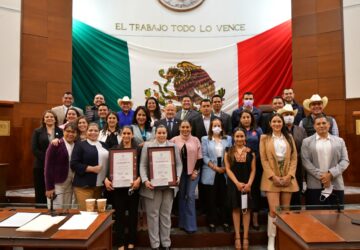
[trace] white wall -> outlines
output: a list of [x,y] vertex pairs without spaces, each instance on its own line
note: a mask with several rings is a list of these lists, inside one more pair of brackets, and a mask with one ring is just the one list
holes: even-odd
[[360,98],[360,30],[359,26],[360,22],[360,0],[343,0],[343,7],[344,29],[344,35],[345,57],[345,68],[346,90],[346,98]]
[[15,102],[19,101],[20,83],[19,81],[20,77],[20,38],[21,16],[21,0],[0,0],[0,32],[1,36],[0,43],[0,101],[13,101]]
[[[73,18],[77,19],[104,32],[127,41],[127,42],[156,50],[178,52],[190,52],[205,51],[232,45],[269,29],[281,23],[291,19],[291,0],[205,0],[198,8],[184,12],[178,12],[167,9],[157,0],[73,0]],[[135,24],[155,25],[155,27],[162,27],[168,30],[150,31],[136,28]],[[232,27],[239,28],[242,24],[244,29],[240,30],[225,30],[226,25],[239,25]],[[123,24],[124,29],[115,29],[115,23]],[[193,30],[185,31],[180,29],[191,26]],[[210,27],[211,31],[205,27]]]

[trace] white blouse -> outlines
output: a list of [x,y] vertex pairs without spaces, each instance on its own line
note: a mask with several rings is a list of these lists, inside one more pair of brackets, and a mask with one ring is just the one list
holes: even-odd
[[278,160],[280,161],[284,160],[287,147],[286,142],[286,140],[284,136],[282,134],[280,137],[276,136],[273,134],[272,136],[274,144],[275,152],[276,155]]

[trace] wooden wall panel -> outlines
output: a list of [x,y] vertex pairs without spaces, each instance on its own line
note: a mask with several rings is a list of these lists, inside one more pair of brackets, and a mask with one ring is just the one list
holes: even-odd
[[294,60],[295,60],[299,58],[310,57],[317,56],[318,51],[317,40],[318,40],[317,36],[313,35],[308,35],[310,36],[306,36],[294,37],[292,41],[293,55],[292,53],[293,59]]
[[316,15],[306,15],[308,16],[303,16],[293,17],[292,19],[292,23],[293,37],[303,36],[307,35],[311,35],[316,34],[317,31],[315,30],[317,29],[316,24]]
[[335,10],[341,8],[341,0],[318,0],[316,3],[316,11],[319,12],[331,10]]
[[342,0],[312,0],[306,1],[292,0],[293,26],[293,69],[294,89],[296,93],[296,98],[300,102],[315,93],[329,97],[329,103],[325,110],[327,114],[333,116],[337,121],[340,132],[340,136],[346,140],[350,161],[350,166],[344,175],[346,184],[353,184],[360,185],[360,170],[359,166],[360,162],[357,157],[360,153],[360,136],[354,135],[354,122],[351,114],[355,110],[360,110],[360,100],[345,100],[345,89],[343,35],[342,8]]
[[292,2],[292,16],[293,18],[310,14],[314,14],[316,11],[316,0],[294,0]]
[[339,8],[337,9],[323,12],[319,12],[317,15],[317,33],[322,33],[340,30],[342,29],[342,25],[341,12]]
[[22,80],[21,90],[21,94],[20,99],[21,97],[22,102],[33,103],[42,103],[46,102],[47,91],[46,89],[47,83],[46,85],[46,80],[40,81]]
[[21,42],[21,80],[25,80],[38,81],[46,80],[47,74],[46,68],[47,62],[47,38],[44,37],[31,35],[27,34],[23,34]]
[[61,104],[61,98],[65,90],[71,90],[71,71],[72,64],[71,60],[72,54],[71,47],[72,35],[71,31],[72,19],[72,0],[66,0],[56,1],[52,0],[22,0],[22,7],[21,63],[20,102],[9,107],[0,104],[0,118],[11,121],[11,138],[0,137],[0,162],[5,162],[10,163],[7,182],[9,188],[16,188],[29,187],[33,186],[32,174],[33,164],[33,158],[31,150],[31,136],[35,128],[39,127],[41,117],[44,111],[56,105]]
[[343,59],[343,55],[340,53],[333,53],[335,54],[331,54],[323,56],[319,56],[318,59],[318,77],[320,78],[324,78],[337,77],[344,76]]
[[317,57],[305,57],[301,58],[297,58],[293,60],[293,78],[297,80],[302,80],[313,79],[318,77],[318,73],[317,66],[318,64]]
[[42,0],[24,1],[26,0],[22,1],[22,10],[23,10],[27,11],[26,12],[24,16],[24,11],[22,11],[22,33],[26,34],[30,34],[40,36],[47,37],[47,17],[48,19],[47,10],[47,0]]
[[334,53],[343,53],[342,41],[343,35],[342,31],[334,31],[332,32],[322,33],[317,36],[317,55],[328,55]]
[[344,81],[342,77],[338,77],[336,78],[324,78],[318,79],[319,88],[321,91],[322,95],[324,95],[333,100],[337,99],[342,100],[345,95]]
[[318,88],[318,79],[302,80],[296,80],[294,79],[293,85],[294,91],[296,95],[295,97],[299,103],[302,103],[304,99],[308,98],[314,93],[318,93],[319,89]]

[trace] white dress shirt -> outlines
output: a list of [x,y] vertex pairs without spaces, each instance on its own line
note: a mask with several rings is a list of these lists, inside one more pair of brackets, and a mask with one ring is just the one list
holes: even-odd
[[319,164],[320,170],[323,172],[328,172],[330,166],[331,158],[331,144],[329,135],[325,138],[321,138],[317,133],[316,136],[316,148]]

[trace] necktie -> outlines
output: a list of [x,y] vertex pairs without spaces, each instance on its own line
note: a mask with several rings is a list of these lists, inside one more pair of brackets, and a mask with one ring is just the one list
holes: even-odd
[[172,125],[173,121],[172,120],[168,120],[168,124],[167,124],[170,131],[172,131]]
[[187,113],[187,110],[182,110],[181,119],[182,121],[184,119]]

